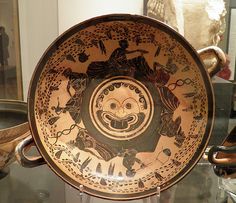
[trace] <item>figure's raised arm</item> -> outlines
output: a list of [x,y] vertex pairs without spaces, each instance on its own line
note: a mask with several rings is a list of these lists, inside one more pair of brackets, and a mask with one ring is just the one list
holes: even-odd
[[71,91],[70,93],[70,88],[71,86],[70,81],[68,81],[67,88],[66,88],[68,93],[69,93],[70,96],[72,96]]
[[130,50],[132,51],[126,50],[125,49],[125,53],[128,54],[135,53],[136,52],[140,52],[141,54],[148,53],[148,51],[141,49],[138,49],[134,50]]

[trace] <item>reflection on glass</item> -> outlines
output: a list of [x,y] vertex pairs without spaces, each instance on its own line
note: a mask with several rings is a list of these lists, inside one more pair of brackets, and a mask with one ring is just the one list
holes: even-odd
[[19,42],[18,19],[18,15],[17,0],[0,0],[0,98],[13,99],[22,99],[22,95],[21,72],[20,63]]

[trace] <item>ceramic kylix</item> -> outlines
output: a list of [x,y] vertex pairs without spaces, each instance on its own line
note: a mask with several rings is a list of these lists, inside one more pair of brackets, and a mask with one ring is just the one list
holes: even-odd
[[226,138],[223,142],[221,146],[212,146],[209,151],[208,154],[208,161],[214,165],[214,170],[215,174],[223,178],[236,178],[236,127],[234,127]]
[[33,166],[43,162],[29,161],[22,152],[25,146],[34,141],[45,161],[56,174],[73,186],[79,189],[82,184],[84,192],[103,198],[123,200],[142,198],[155,194],[157,186],[164,190],[176,183],[190,171],[200,158],[208,142],[211,133],[214,116],[214,98],[210,78],[199,56],[206,58],[210,55],[215,55],[218,60],[217,66],[208,72],[212,75],[225,61],[223,52],[219,48],[213,47],[202,50],[198,54],[184,38],[168,26],[150,18],[134,15],[118,14],[98,17],[83,22],[73,27],[56,39],[44,54],[38,64],[32,78],[28,96],[29,121],[33,138],[21,143],[17,150],[19,161],[24,165]]
[[1,171],[14,160],[15,150],[16,145],[23,139],[29,136],[29,126],[27,116],[27,106],[26,102],[19,101],[13,100],[0,99],[0,176],[5,172]]

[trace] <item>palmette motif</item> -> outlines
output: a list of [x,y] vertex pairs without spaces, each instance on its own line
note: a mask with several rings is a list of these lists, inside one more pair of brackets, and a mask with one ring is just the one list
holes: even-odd
[[204,78],[198,68],[198,64],[188,51],[179,41],[169,34],[168,28],[157,28],[151,24],[129,20],[112,20],[105,22],[96,22],[70,32],[66,39],[59,42],[57,49],[52,49],[46,57],[45,63],[40,63],[42,71],[39,76],[34,103],[34,118],[38,132],[38,140],[36,144],[42,145],[49,157],[59,169],[59,174],[65,173],[75,186],[84,185],[87,193],[107,198],[139,198],[155,193],[155,187],[160,186],[162,190],[174,184],[185,173],[189,170],[189,164],[197,161],[199,153],[196,157],[195,152],[203,147],[202,142],[207,139],[210,124],[208,104],[209,100]]

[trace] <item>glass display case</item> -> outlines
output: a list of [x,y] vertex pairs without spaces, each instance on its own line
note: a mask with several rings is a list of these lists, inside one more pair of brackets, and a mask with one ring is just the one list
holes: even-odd
[[[202,48],[199,44],[219,46],[226,55],[228,64],[214,78],[207,77],[212,84],[215,101],[215,119],[207,149],[208,150],[214,145],[221,145],[229,133],[236,125],[236,112],[235,59],[231,60],[236,51],[234,44],[236,38],[234,25],[236,2],[232,0],[214,0],[219,4],[223,2],[226,10],[221,10],[223,19],[212,20],[216,17],[215,12],[219,12],[220,8],[216,9],[210,2],[207,8],[209,12],[211,29],[202,30],[206,25],[200,26],[197,33],[195,24],[192,34],[184,29],[190,30],[192,25],[183,21],[184,17],[189,19],[188,11],[185,7],[194,8],[185,0],[178,2],[185,2],[185,6],[181,8],[182,14],[176,13],[171,9],[180,9],[180,4],[173,6],[176,1],[172,0],[165,1],[159,0],[127,0],[127,5],[114,0],[114,5],[107,0],[99,4],[96,0],[89,0],[85,2],[81,0],[73,0],[69,3],[63,0],[44,0],[38,1],[24,0],[0,0],[0,99],[19,100],[30,101],[32,105],[32,97],[38,86],[42,85],[46,93],[49,88],[42,83],[32,86],[32,76],[36,67],[49,55],[59,47],[64,39],[58,40],[59,36],[72,26],[88,18],[110,13],[133,13],[156,18],[170,24],[192,44],[194,50]],[[3,145],[0,138],[0,203],[96,203],[121,202],[96,197],[83,192],[83,184],[79,190],[66,183],[50,167],[55,165],[45,165],[29,168],[25,168],[16,161],[1,169],[1,150]],[[227,179],[217,176],[213,169],[213,165],[206,160],[207,150],[199,162],[169,188],[159,194],[160,188],[157,188],[157,194],[150,197],[137,199],[123,202],[140,203],[181,203],[185,202],[198,203],[232,203],[236,202],[236,179]],[[86,29],[86,40],[82,41],[76,40],[76,46],[84,46],[83,51],[78,52],[77,48],[73,47],[73,55],[68,55],[66,47],[62,49],[59,57],[50,62],[52,70],[50,74],[54,76],[60,72],[53,72],[55,64],[64,65],[61,72],[61,77],[71,80],[61,86],[65,89],[64,94],[67,98],[71,96],[67,103],[63,101],[66,107],[62,107],[58,96],[49,101],[54,104],[47,109],[40,109],[45,96],[43,92],[37,104],[36,117],[48,111],[48,122],[51,127],[55,124],[61,115],[68,115],[67,122],[76,121],[75,116],[67,104],[74,101],[76,93],[76,86],[78,82],[76,73],[68,70],[77,68],[75,62],[86,64],[91,54],[86,53],[92,46],[100,51],[101,58],[108,59],[109,52],[113,54],[113,47],[109,45],[107,50],[99,38],[94,37],[95,41],[86,47],[84,43],[89,40],[90,34]],[[87,167],[91,157],[100,152],[90,150],[91,146],[98,146],[99,142],[89,142],[82,142],[77,146],[82,154],[89,152],[89,155],[81,165],[80,172],[83,164]],[[129,151],[124,155],[117,154],[111,158],[124,157],[122,166],[134,170],[126,164],[140,165],[140,170],[145,167],[137,157],[133,158]],[[136,47],[141,43],[152,41],[152,36],[142,42],[137,33],[130,41],[135,37]],[[113,36],[105,28],[98,31],[107,35],[102,39],[111,40]],[[102,171],[101,160],[96,155],[98,162],[94,168],[96,172]],[[209,32],[217,32],[217,36],[210,36],[207,43],[203,42]],[[173,15],[172,19],[164,18],[164,8]],[[52,80],[57,86],[50,93],[57,91],[61,81]],[[55,43],[56,38],[58,42],[53,50],[48,49],[50,44]],[[163,151],[165,158],[171,154],[166,147]],[[61,157],[63,150],[56,151],[56,158]],[[59,64],[60,56],[68,61],[63,64]],[[108,173],[113,172],[112,165],[107,164]],[[29,152],[30,155],[38,154],[37,148]],[[122,31],[117,28],[118,38],[122,36]],[[37,125],[31,127],[31,132],[35,133]],[[152,14],[153,10],[160,12],[157,16]],[[27,132],[24,136],[29,136],[30,132],[27,125]],[[140,181],[137,185],[142,188],[144,183]],[[55,129],[50,129],[45,125],[52,135]],[[65,135],[69,134],[68,129],[62,131]],[[198,12],[194,12],[197,18],[201,17]],[[196,40],[197,35],[201,35],[201,40]],[[167,107],[174,108],[167,101]],[[130,179],[136,173],[127,175]],[[192,97],[190,92],[185,98]],[[203,5],[198,5],[199,12]],[[103,92],[96,89],[101,96]],[[162,177],[155,173],[157,179]],[[46,49],[50,53],[44,55]],[[80,153],[77,158],[73,156],[73,160],[78,159]],[[91,4],[98,10],[92,9]],[[130,33],[125,30],[127,37]],[[103,59],[102,63],[109,62]],[[123,126],[120,121],[117,125]],[[31,116],[33,107],[29,107],[31,111]],[[97,63],[97,58],[92,62]],[[85,113],[90,114],[90,109]],[[200,2],[204,4],[208,0]],[[150,6],[156,9],[150,10]],[[174,122],[174,110],[172,116]],[[77,123],[71,127],[77,127]],[[107,116],[106,121],[111,117]],[[38,125],[43,126],[43,122]]]
[[[0,203],[13,203],[15,202],[24,203],[28,202],[33,203],[50,203],[54,202],[61,203],[105,203],[112,202],[116,203],[121,201],[105,200],[84,194],[65,183],[46,166],[42,166],[32,169],[23,168],[16,163],[11,165],[9,175],[0,181]],[[219,178],[215,175],[210,164],[202,160],[197,165],[184,179],[166,191],[160,194],[159,199],[155,196],[139,200],[127,201],[122,202],[145,203],[180,203],[184,202],[203,203],[215,202],[220,203],[231,203],[235,202],[236,180],[227,180]]]
[[20,50],[19,25],[18,16],[18,2],[14,0],[1,0],[0,3],[0,90],[1,88],[0,94],[0,98],[14,99],[18,99],[23,100],[22,77],[21,65]]

